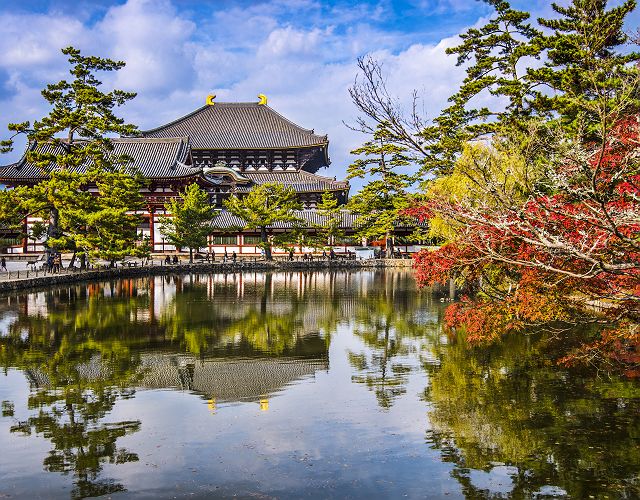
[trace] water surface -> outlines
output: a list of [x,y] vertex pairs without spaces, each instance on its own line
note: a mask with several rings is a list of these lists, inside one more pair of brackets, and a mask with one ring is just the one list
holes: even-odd
[[551,361],[563,347],[559,341],[539,335],[514,336],[491,348],[473,349],[443,333],[441,322],[445,304],[428,290],[417,292],[410,271],[339,272],[172,276],[99,283],[0,298],[0,402],[0,498],[80,498],[107,494],[113,498],[204,498],[236,496],[255,498],[640,498],[640,389],[636,382],[559,369]]

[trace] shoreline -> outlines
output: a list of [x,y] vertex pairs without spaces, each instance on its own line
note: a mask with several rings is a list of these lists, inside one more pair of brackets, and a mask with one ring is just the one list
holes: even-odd
[[108,279],[132,278],[148,276],[157,276],[178,274],[209,273],[229,274],[247,271],[288,271],[346,270],[355,269],[386,268],[412,268],[413,259],[373,259],[356,261],[332,261],[326,260],[306,262],[294,261],[279,261],[265,262],[240,261],[236,263],[192,263],[169,265],[155,265],[132,267],[120,267],[116,268],[82,271],[9,279],[0,281],[0,294],[31,289],[53,287],[66,284],[88,282],[96,282]]

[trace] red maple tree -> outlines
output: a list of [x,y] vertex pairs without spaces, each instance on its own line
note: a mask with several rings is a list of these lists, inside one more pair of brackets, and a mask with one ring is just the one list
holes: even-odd
[[[525,199],[516,199],[491,183],[485,183],[484,201],[472,203],[440,195],[406,212],[422,221],[431,219],[435,215],[455,224],[458,232],[455,240],[432,252],[424,250],[415,256],[418,282],[423,285],[442,283],[448,279],[464,277],[472,292],[482,292],[449,307],[446,317],[447,325],[452,328],[464,327],[470,342],[493,340],[506,332],[522,330],[533,325],[587,322],[603,323],[601,335],[596,341],[585,344],[562,359],[563,363],[610,361],[622,363],[629,375],[640,375],[640,332],[638,325],[640,313],[640,117],[633,116],[620,121],[600,144],[573,148],[545,174],[543,181],[535,184]],[[491,276],[500,276],[501,286],[497,286]]]

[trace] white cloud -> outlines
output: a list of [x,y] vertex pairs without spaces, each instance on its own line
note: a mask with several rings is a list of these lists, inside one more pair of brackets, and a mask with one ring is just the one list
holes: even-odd
[[86,30],[81,22],[71,17],[64,16],[58,17],[36,14],[0,14],[0,52],[3,56],[0,60],[0,67],[11,69],[20,69],[29,72],[46,67],[60,59],[59,49],[73,43],[86,41]]
[[257,54],[259,58],[269,57],[277,57],[281,58],[289,56],[313,56],[324,38],[331,36],[331,28],[324,31],[317,29],[313,29],[309,31],[296,30],[290,26],[273,30],[259,48]]
[[113,57],[127,61],[127,66],[118,72],[115,84],[119,87],[135,90],[141,93],[170,92],[177,89],[188,87],[195,77],[195,70],[193,64],[193,51],[188,49],[188,42],[196,27],[193,22],[182,19],[168,1],[146,0],[129,0],[126,4],[111,8],[96,29],[99,38],[109,49]]

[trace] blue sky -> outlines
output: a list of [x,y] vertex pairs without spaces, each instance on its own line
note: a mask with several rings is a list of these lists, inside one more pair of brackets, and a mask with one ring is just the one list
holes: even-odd
[[[252,1],[244,0],[126,0],[117,1],[59,0],[13,1],[0,1],[0,131],[8,122],[38,119],[48,111],[39,93],[45,84],[66,77],[67,64],[59,49],[71,44],[88,53],[126,60],[126,69],[104,78],[106,84],[138,92],[138,97],[119,111],[123,117],[144,129],[155,127],[200,107],[208,93],[216,93],[220,101],[254,101],[259,92],[267,95],[271,106],[304,127],[329,134],[332,166],[322,174],[344,178],[351,159],[349,151],[365,139],[343,125],[357,115],[347,92],[356,74],[356,58],[370,52],[385,63],[391,89],[404,102],[415,88],[422,96],[427,116],[436,116],[462,79],[463,71],[455,66],[455,59],[445,54],[446,48],[457,44],[456,34],[480,22],[491,10],[478,0],[333,1],[299,0]],[[528,10],[536,17],[550,15],[549,0],[514,0],[511,5]],[[628,21],[629,31],[640,27],[640,16],[636,10]],[[0,164],[15,160],[15,154],[0,157]]]

